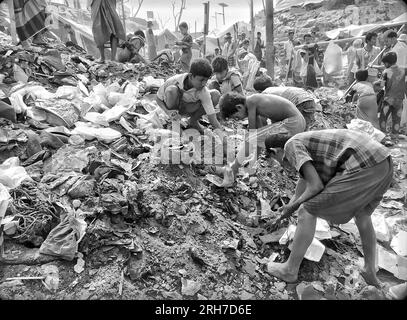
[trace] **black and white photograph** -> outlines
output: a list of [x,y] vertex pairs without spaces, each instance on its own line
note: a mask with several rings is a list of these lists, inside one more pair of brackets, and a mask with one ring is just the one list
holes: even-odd
[[[79,301],[125,301],[131,312],[144,319],[203,319],[215,316],[220,318],[264,319],[259,310],[268,312],[284,301],[284,316],[290,316],[290,303],[300,300],[380,300],[396,302],[407,299],[407,3],[399,0],[0,0],[0,304],[13,301],[13,313],[18,316],[17,300],[41,303],[41,309],[54,302]],[[61,305],[59,312],[73,308]]]

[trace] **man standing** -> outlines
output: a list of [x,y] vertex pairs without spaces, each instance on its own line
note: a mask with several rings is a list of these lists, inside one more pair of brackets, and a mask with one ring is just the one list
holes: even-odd
[[300,174],[294,197],[282,209],[281,219],[291,216],[296,210],[298,214],[298,223],[295,233],[291,253],[287,261],[283,263],[268,262],[267,270],[270,274],[287,282],[295,282],[298,278],[299,269],[304,256],[314,237],[317,217],[327,220],[335,224],[344,224],[354,218],[362,243],[364,258],[364,269],[361,274],[369,285],[381,286],[376,276],[375,262],[376,250],[376,235],[372,224],[371,215],[381,200],[383,195],[389,187],[393,177],[393,165],[389,150],[385,147],[364,133],[346,129],[327,129],[329,130],[311,131],[297,134],[290,139],[286,136],[275,134],[267,138],[265,143],[267,149],[278,148],[270,150],[273,157],[277,159],[284,167],[290,168],[294,167]]
[[258,60],[259,61],[263,60],[262,59],[263,55],[262,49],[264,49],[265,48],[263,40],[261,38],[261,32],[257,32],[257,36],[255,45],[254,50],[254,54]]
[[[368,32],[365,37],[365,45],[361,48],[356,51],[356,63],[359,69],[366,69],[369,64],[378,56],[381,51],[379,47],[375,46],[377,41],[377,34],[373,32]],[[377,80],[378,76],[378,69],[370,67],[368,69],[368,81],[372,83]],[[376,65],[380,65],[380,59],[377,59],[374,64]]]
[[391,30],[386,34],[385,32],[385,34],[387,43],[390,48],[389,52],[395,52],[397,55],[397,64],[400,68],[405,69],[407,69],[407,46],[404,42],[398,41],[398,36],[396,32]]
[[305,44],[304,46],[304,50],[301,54],[303,61],[303,65],[302,72],[301,76],[303,77],[304,84],[306,88],[314,89],[318,87],[316,76],[316,69],[319,69],[317,61],[318,48],[318,44],[311,44],[312,38],[311,34],[305,34],[304,37]]
[[105,63],[105,53],[104,46],[106,42],[110,41],[111,49],[111,60],[115,62],[118,43],[119,39],[126,40],[126,37],[124,29],[116,10],[116,0],[88,0],[88,8],[90,7],[91,11],[92,25],[92,32],[101,57],[99,63]]
[[293,30],[289,30],[288,34],[288,38],[287,42],[284,43],[284,58],[282,66],[282,74],[286,73],[289,74],[292,68],[294,60],[294,32]]
[[232,37],[230,32],[227,32],[225,36],[225,43],[222,52],[225,57],[228,61],[229,68],[230,67],[235,67],[236,65],[235,54],[237,47],[237,46],[236,42],[232,42]]

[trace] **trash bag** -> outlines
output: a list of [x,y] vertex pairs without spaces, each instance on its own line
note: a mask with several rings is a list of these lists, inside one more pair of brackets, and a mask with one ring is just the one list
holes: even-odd
[[332,41],[328,43],[328,45],[324,55],[323,63],[325,71],[328,75],[332,75],[341,72],[342,68],[342,51],[341,47],[336,44]]
[[2,219],[5,215],[11,197],[7,189],[4,185],[0,183],[0,224],[2,220]]
[[101,141],[106,143],[110,143],[117,139],[121,137],[121,133],[120,132],[110,128],[100,128],[90,123],[76,122],[75,124],[76,128],[71,131],[71,134],[76,134],[80,135],[87,140],[91,140],[95,138]]
[[6,188],[11,189],[17,188],[25,179],[31,179],[24,167],[20,166],[18,157],[11,157],[3,162],[0,166],[0,184],[4,185]]
[[57,256],[65,260],[72,261],[78,251],[78,244],[82,239],[85,234],[86,229],[87,225],[85,221],[70,214],[67,214],[55,228],[51,231],[46,239],[42,244],[39,250],[40,253],[48,255]]
[[79,88],[77,87],[69,86],[65,85],[58,88],[55,94],[57,98],[61,98],[65,99],[72,100],[76,98],[81,98],[82,96],[82,94]]

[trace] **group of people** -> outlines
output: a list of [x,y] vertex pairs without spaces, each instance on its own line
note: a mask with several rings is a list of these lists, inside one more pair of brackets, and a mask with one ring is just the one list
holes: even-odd
[[[313,122],[316,108],[313,96],[303,88],[293,87],[276,87],[271,78],[265,75],[253,79],[253,88],[257,93],[246,95],[245,81],[234,68],[248,57],[255,56],[246,61],[258,64],[262,58],[263,43],[258,32],[253,54],[248,51],[249,41],[241,34],[238,42],[233,42],[230,34],[226,34],[224,47],[212,61],[200,58],[192,61],[192,38],[188,33],[188,25],[182,22],[179,26],[183,38],[175,44],[182,50],[180,61],[184,72],[167,79],[157,92],[156,103],[174,121],[189,116],[189,127],[196,129],[201,135],[205,132],[200,120],[205,115],[215,131],[226,144],[223,119],[233,118],[241,120],[247,118],[249,133],[238,151],[234,161],[222,167],[209,166],[209,172],[223,177],[222,187],[233,187],[240,169],[253,151],[256,159],[264,149],[267,156],[276,159],[285,169],[298,171],[299,175],[294,197],[280,211],[280,220],[298,212],[298,222],[290,255],[286,263],[268,262],[267,269],[270,274],[287,282],[297,281],[300,264],[314,236],[317,218],[322,218],[334,224],[343,224],[354,218],[361,237],[365,264],[362,274],[369,285],[381,286],[375,271],[376,251],[376,238],[371,216],[392,181],[393,165],[389,150],[366,134],[344,129],[308,131]],[[400,56],[401,49],[396,47],[397,43],[391,42],[392,47],[380,58],[385,67],[381,83],[369,82],[370,72],[366,67],[374,50],[372,37],[366,37],[365,54],[360,55],[358,70],[353,71],[357,82],[353,88],[358,106],[358,117],[369,120],[377,127],[384,128],[391,113],[393,122],[392,133],[398,133],[402,101],[406,95],[405,67],[397,64],[404,63],[407,56]],[[145,33],[140,30],[127,37],[115,9],[115,1],[89,0],[93,23],[92,30],[101,55],[100,63],[105,61],[104,48],[106,42],[110,42],[113,60],[126,61],[145,61],[138,51],[145,45]],[[312,87],[316,85],[317,45],[311,45],[312,35],[304,35],[306,45],[298,52],[305,66],[301,74],[305,85]],[[377,124],[378,106],[373,85],[384,88],[383,104]],[[288,53],[286,57],[287,73],[292,68],[291,63],[296,51],[293,44],[287,43],[285,48]],[[390,32],[387,36],[393,40],[394,35]],[[290,32],[289,37],[291,43],[294,34]],[[121,46],[119,40],[125,41]]]
[[253,151],[256,159],[261,150],[266,150],[266,155],[275,159],[287,170],[296,170],[300,175],[294,195],[290,202],[280,210],[280,219],[287,218],[295,212],[298,212],[298,223],[289,260],[284,263],[269,262],[267,268],[269,274],[288,282],[297,281],[300,264],[314,236],[317,218],[323,218],[335,224],[343,224],[354,218],[360,233],[364,254],[365,264],[362,274],[368,284],[381,286],[375,271],[376,240],[371,215],[392,181],[393,165],[389,150],[383,145],[363,133],[344,129],[307,131],[314,118],[315,102],[311,94],[302,88],[292,87],[275,87],[270,77],[263,76],[256,78],[254,86],[258,92],[247,97],[237,74],[229,70],[229,60],[220,55],[213,60],[211,65],[207,59],[193,59],[189,72],[169,78],[158,91],[156,100],[158,104],[174,121],[182,117],[190,117],[189,126],[196,129],[202,134],[204,129],[198,120],[205,114],[215,131],[225,141],[223,120],[230,118],[242,120],[248,118],[249,134],[238,151],[235,160],[223,167],[209,166],[208,171],[223,178],[222,187],[233,187],[240,168]]

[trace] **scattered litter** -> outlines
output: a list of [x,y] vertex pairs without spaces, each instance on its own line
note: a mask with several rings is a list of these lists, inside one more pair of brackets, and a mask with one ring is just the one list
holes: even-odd
[[397,233],[393,238],[390,245],[393,250],[399,255],[405,257],[407,256],[407,232],[405,231],[401,231]]
[[186,279],[185,278],[181,278],[182,287],[181,292],[184,295],[189,296],[193,296],[199,292],[201,288],[201,284],[195,281]]

